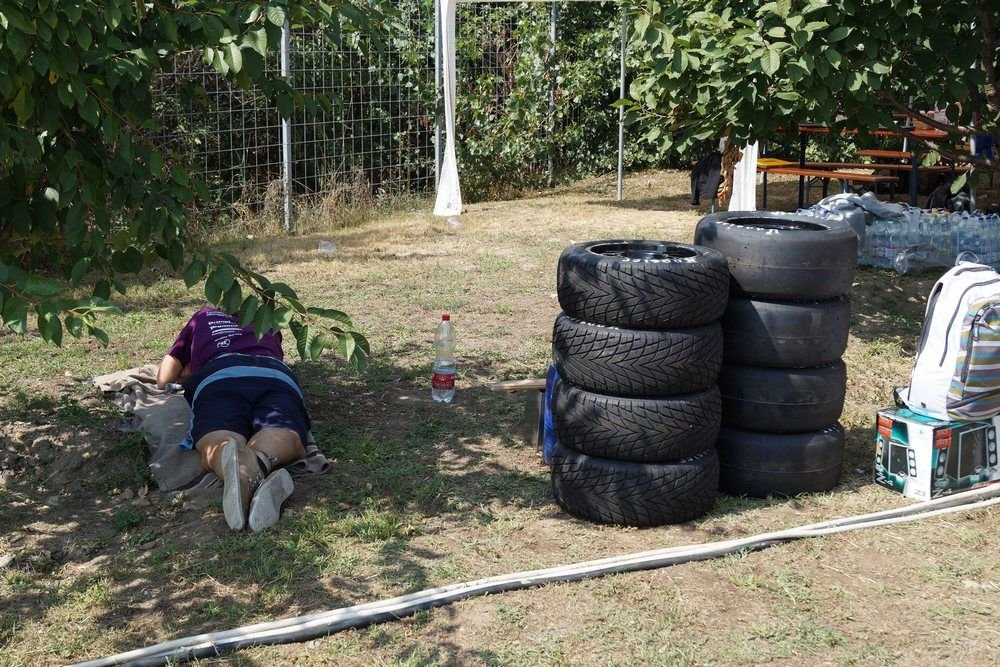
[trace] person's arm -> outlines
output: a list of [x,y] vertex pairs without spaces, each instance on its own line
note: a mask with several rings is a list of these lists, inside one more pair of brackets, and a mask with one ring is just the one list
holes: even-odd
[[159,367],[157,375],[157,389],[164,389],[167,384],[173,382],[181,377],[184,367],[181,361],[168,354],[163,359]]
[[202,311],[197,311],[189,320],[182,329],[161,363],[157,375],[157,385],[158,389],[164,389],[166,385],[179,379],[184,379],[190,375],[191,348],[196,320]]

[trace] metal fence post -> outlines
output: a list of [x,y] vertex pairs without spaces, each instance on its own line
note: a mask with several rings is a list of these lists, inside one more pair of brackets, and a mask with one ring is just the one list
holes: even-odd
[[[284,189],[283,226],[286,232],[291,231],[292,221],[292,148],[291,117],[282,119],[282,174]],[[291,83],[290,68],[290,26],[286,20],[282,28],[280,48],[280,65],[282,78]]]
[[[618,162],[617,169],[617,200],[621,201],[623,197],[624,151],[624,107],[620,105],[619,110]],[[625,99],[626,91],[626,59],[627,37],[627,12],[624,5],[622,9],[621,30],[620,61],[620,99]]]
[[548,108],[548,129],[547,154],[548,186],[552,187],[554,183],[554,166],[553,145],[555,129],[555,98],[556,86],[555,67],[557,28],[557,1],[553,0],[551,4],[549,35],[550,40],[549,69],[550,78]]
[[434,65],[435,69],[434,76],[435,85],[434,118],[434,172],[435,192],[437,191],[440,177],[442,145],[441,112],[442,102],[441,98],[442,92],[442,56],[441,51],[442,33],[440,0],[435,0],[434,5]]

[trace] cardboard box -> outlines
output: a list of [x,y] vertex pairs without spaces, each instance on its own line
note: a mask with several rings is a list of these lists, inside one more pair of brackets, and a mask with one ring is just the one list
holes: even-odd
[[997,420],[968,422],[952,422],[920,415],[904,408],[891,408],[878,411],[874,473],[876,483],[915,499],[926,500],[1000,480],[997,445]]

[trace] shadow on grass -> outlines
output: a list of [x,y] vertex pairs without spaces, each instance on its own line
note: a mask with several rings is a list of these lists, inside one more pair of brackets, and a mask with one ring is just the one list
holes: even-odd
[[860,267],[855,276],[855,282],[850,293],[851,305],[851,334],[866,342],[884,341],[897,341],[907,353],[914,354],[922,325],[927,296],[937,279],[947,270],[943,267],[912,275],[899,276],[895,271],[870,267]]
[[[116,431],[117,416],[107,410],[95,416],[73,401],[23,401],[12,406],[4,416],[24,424],[45,425],[45,435],[66,446],[52,458],[65,457],[74,446],[75,469],[51,476],[55,461],[32,460],[5,477],[0,497],[6,508],[0,521],[4,549],[14,557],[3,572],[3,610],[0,614],[0,651],[28,640],[18,632],[31,622],[46,624],[63,614],[85,619],[93,634],[90,642],[62,644],[63,659],[94,658],[93,645],[120,651],[138,648],[157,636],[178,637],[370,601],[478,576],[447,560],[450,552],[412,542],[441,524],[467,524],[493,507],[539,509],[552,504],[546,471],[522,438],[523,396],[462,387],[450,406],[432,402],[426,369],[397,365],[390,359],[373,359],[366,375],[353,374],[337,359],[298,365],[318,442],[333,464],[328,476],[301,479],[277,527],[258,534],[229,532],[218,509],[179,508],[152,491],[150,504],[134,505],[131,493],[146,483],[142,440]],[[495,359],[463,358],[463,370],[471,377],[489,376]],[[36,446],[37,432],[21,442],[0,442],[6,450]],[[162,629],[145,626],[151,617],[163,619]],[[443,653],[456,656],[462,649],[441,645]],[[77,640],[90,631],[76,630]]]
[[[273,530],[258,534],[228,532],[219,510],[180,509],[162,501],[138,508],[119,494],[145,484],[136,438],[115,431],[116,417],[91,403],[23,398],[1,417],[25,424],[23,438],[13,431],[2,445],[11,452],[51,451],[54,460],[73,452],[75,468],[36,458],[6,475],[0,494],[5,509],[0,518],[0,544],[15,558],[0,575],[5,581],[0,626],[0,651],[24,641],[19,629],[30,623],[49,625],[66,615],[86,619],[92,630],[80,631],[63,648],[67,659],[95,658],[93,646],[127,650],[146,644],[150,637],[177,637],[354,604],[481,576],[449,558],[454,552],[417,539],[447,528],[456,539],[478,539],[474,525],[507,508],[548,512],[547,518],[572,521],[552,504],[547,472],[521,438],[524,396],[490,392],[484,387],[461,387],[454,403],[443,407],[430,401],[427,368],[376,357],[365,375],[352,374],[335,358],[297,366],[307,396],[317,439],[334,466],[328,476],[299,480],[285,516]],[[853,292],[852,334],[865,341],[892,340],[911,347],[918,336],[925,296],[938,273],[899,278],[886,270],[860,269]],[[841,489],[854,490],[871,483],[871,432],[859,427],[849,430]],[[709,518],[786,503],[781,499],[734,500],[723,497]],[[473,378],[495,375],[496,360],[484,355],[463,359],[463,371]],[[361,640],[376,646],[398,628],[364,633]],[[473,658],[466,650],[442,642],[439,655]],[[399,660],[435,659],[403,648]],[[416,345],[396,351],[400,359],[419,357]],[[45,438],[66,444],[64,452],[39,442]],[[449,609],[433,612],[446,623],[457,612]],[[407,639],[393,638],[393,645],[406,647]]]

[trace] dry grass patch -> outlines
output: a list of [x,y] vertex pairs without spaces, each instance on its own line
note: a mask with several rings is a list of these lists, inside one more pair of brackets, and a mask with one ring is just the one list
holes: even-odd
[[[720,498],[713,513],[689,524],[642,530],[592,525],[569,517],[553,504],[546,471],[521,438],[522,399],[487,391],[487,382],[543,375],[549,360],[557,257],[570,242],[601,238],[648,238],[690,242],[702,209],[689,207],[688,174],[661,172],[629,177],[625,202],[613,202],[613,178],[596,179],[524,199],[471,205],[457,227],[430,215],[425,204],[284,238],[237,238],[230,247],[255,269],[293,285],[307,302],[348,311],[373,342],[369,372],[359,377],[333,356],[299,366],[320,444],[334,463],[330,476],[300,481],[276,530],[256,535],[229,533],[218,509],[173,505],[154,492],[141,504],[124,492],[140,489],[128,437],[115,430],[117,418],[79,381],[91,375],[157,360],[200,299],[172,276],[152,275],[130,295],[125,317],[107,322],[113,341],[107,350],[81,340],[54,351],[35,340],[0,335],[0,409],[8,426],[0,429],[1,451],[18,453],[18,468],[0,488],[0,554],[14,557],[0,573],[0,665],[40,665],[92,658],[175,637],[362,602],[468,579],[661,547],[726,539],[906,504],[905,500],[871,484],[873,411],[889,403],[892,386],[906,382],[926,294],[936,275],[900,278],[886,271],[860,270],[853,291],[847,408],[848,455],[842,485],[832,492],[782,500]],[[714,561],[470,600],[404,620],[311,642],[239,652],[232,664],[623,664],[818,664],[973,663],[1000,650],[995,621],[1000,550],[1000,511],[983,512],[813,540]],[[441,312],[451,312],[457,330],[459,383],[454,405],[438,406],[429,399],[433,333]],[[770,183],[771,204],[792,208],[794,182]],[[320,239],[337,243],[329,258],[315,252]],[[55,475],[73,455],[79,474]]]

